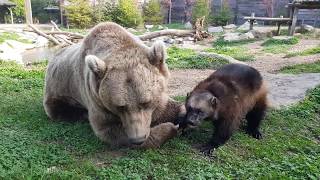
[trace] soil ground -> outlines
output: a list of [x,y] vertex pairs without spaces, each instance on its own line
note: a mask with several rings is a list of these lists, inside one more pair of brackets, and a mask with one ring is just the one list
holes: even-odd
[[[283,53],[277,54],[263,53],[261,45],[264,41],[255,41],[257,42],[250,43],[244,46],[252,53],[256,54],[256,60],[251,62],[247,62],[247,64],[259,70],[263,75],[268,85],[270,94],[269,97],[271,106],[278,107],[290,105],[302,100],[307,90],[315,87],[320,84],[320,73],[303,74],[295,75],[276,73],[283,67],[296,64],[311,63],[320,60],[320,54],[318,54],[307,56],[298,56],[289,58],[285,58]],[[214,70],[207,69],[203,70],[191,69],[186,70],[171,70],[171,78],[169,82],[169,94],[172,96],[185,96],[187,92],[191,91],[194,86],[202,80],[209,76]],[[301,39],[299,43],[293,46],[289,50],[290,52],[299,51],[315,47],[320,44],[318,40]],[[199,50],[198,46],[196,50]]]

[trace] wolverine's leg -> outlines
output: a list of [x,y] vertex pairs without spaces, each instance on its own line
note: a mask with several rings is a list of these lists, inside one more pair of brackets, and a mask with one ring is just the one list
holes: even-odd
[[247,122],[247,133],[253,137],[257,139],[263,138],[262,137],[262,135],[259,130],[259,127],[263,118],[265,117],[267,107],[266,98],[267,97],[262,97],[259,101],[258,100],[252,110],[248,112],[246,116]]

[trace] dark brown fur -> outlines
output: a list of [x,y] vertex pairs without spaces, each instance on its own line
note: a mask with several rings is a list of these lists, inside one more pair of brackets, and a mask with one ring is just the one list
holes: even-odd
[[241,121],[243,118],[247,118],[247,133],[255,138],[260,139],[262,134],[259,131],[259,126],[261,121],[264,117],[267,106],[267,92],[262,78],[259,72],[253,68],[245,65],[235,64],[231,64],[223,67],[215,72],[206,79],[198,84],[190,94],[187,99],[186,106],[188,114],[192,109],[190,106],[190,99],[192,96],[196,96],[202,93],[211,93],[216,100],[216,104],[209,107],[212,111],[209,117],[213,122],[215,129],[214,134],[208,145],[202,150],[209,151],[225,143],[230,138],[234,131],[238,129]]

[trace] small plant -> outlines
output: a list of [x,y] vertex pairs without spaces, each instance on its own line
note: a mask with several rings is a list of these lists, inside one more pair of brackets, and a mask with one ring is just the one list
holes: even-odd
[[150,24],[161,24],[163,21],[163,16],[160,9],[160,4],[158,0],[150,0],[144,8],[143,7],[143,11],[144,19],[145,23]]
[[250,39],[244,40],[234,41],[228,42],[230,41],[225,41],[222,37],[218,39],[212,44],[215,46],[236,46],[243,45],[251,43],[255,41],[255,39]]
[[168,63],[169,68],[174,69],[216,69],[226,64],[229,64],[226,61],[218,59],[208,57],[204,57],[196,54],[194,50],[188,49],[183,49],[175,47],[170,47],[172,48],[169,48],[167,52],[168,52],[167,65]]
[[320,73],[320,60],[314,63],[306,64],[301,64],[290,66],[285,67],[280,70],[281,73],[297,74],[304,73]]
[[267,40],[262,44],[263,48],[263,51],[266,52],[276,54],[283,53],[287,53],[291,46],[297,44],[299,41],[300,40],[296,37],[292,37],[294,38],[284,39],[276,39],[272,38]]
[[93,12],[91,7],[88,1],[84,0],[70,0],[69,2],[70,4],[65,7],[65,8],[67,12],[67,16],[71,26],[73,27],[80,28],[84,28],[89,27],[92,23]]
[[300,40],[296,37],[291,37],[293,38],[283,39],[276,39],[272,38],[265,41],[262,45],[263,46],[268,46],[283,45],[294,45],[298,43],[299,41]]
[[113,12],[113,20],[117,23],[123,25],[121,26],[130,27],[136,27],[141,24],[142,20],[142,17],[140,11],[139,11],[135,0],[119,0],[119,4],[118,5]]
[[230,21],[232,17],[232,13],[226,1],[225,3],[224,1],[222,9],[217,13],[214,15],[210,16],[210,23],[211,23],[217,26],[223,26],[227,25],[229,21]]
[[303,51],[297,52],[293,52],[289,53],[284,57],[288,58],[298,56],[306,56],[316,54],[320,54],[320,46],[316,47],[310,49],[307,49]]
[[0,33],[0,44],[2,43],[6,40],[13,40],[18,41],[20,42],[29,44],[32,43],[30,40],[21,38],[18,34],[10,32],[2,32],[4,33]]
[[204,16],[207,20],[208,19],[210,12],[209,0],[197,0],[195,3],[195,4],[192,10],[192,21],[195,22],[197,18],[200,18]]
[[251,61],[255,60],[255,56],[252,54],[248,53],[246,49],[244,47],[238,46],[240,47],[224,46],[217,46],[213,48],[206,49],[207,52],[213,52],[215,53],[227,55],[232,57],[240,61]]

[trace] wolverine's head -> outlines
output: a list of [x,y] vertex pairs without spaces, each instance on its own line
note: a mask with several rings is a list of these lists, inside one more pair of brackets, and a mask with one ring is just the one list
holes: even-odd
[[187,113],[185,121],[191,127],[195,127],[199,125],[205,119],[209,117],[213,118],[217,118],[218,107],[219,101],[216,97],[209,92],[205,91],[207,92],[194,92],[187,96],[186,107]]

